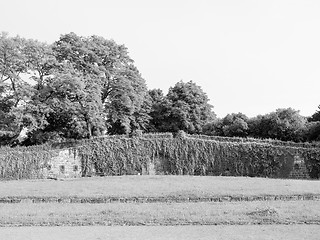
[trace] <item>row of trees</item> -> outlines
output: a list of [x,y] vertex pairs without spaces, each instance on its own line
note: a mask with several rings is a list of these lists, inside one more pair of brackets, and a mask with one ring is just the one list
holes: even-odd
[[16,37],[11,37],[3,32],[0,36],[0,136],[1,144],[9,144],[18,136],[22,129],[27,129],[28,137],[24,144],[36,144],[45,142],[50,140],[55,141],[71,138],[75,139],[88,138],[105,134],[127,134],[138,129],[148,132],[172,132],[183,130],[189,133],[229,136],[272,138],[297,141],[314,140],[319,139],[319,112],[315,113],[308,121],[293,109],[280,109],[273,113],[251,119],[240,113],[227,115],[224,119],[217,119],[213,111],[208,98],[201,88],[191,81],[186,83],[181,81],[170,88],[167,96],[159,89],[149,90],[124,45],[119,45],[113,41],[98,36],[82,37],[72,33],[63,35],[54,44],[48,44],[33,40]]
[[231,137],[244,137],[265,138],[276,139],[284,141],[293,141],[297,142],[312,141],[320,141],[320,105],[319,110],[309,118],[304,117],[299,114],[299,112],[291,108],[279,109],[273,112],[263,115],[259,115],[253,118],[249,118],[242,113],[230,114],[221,119],[217,119],[213,122],[206,124],[204,127],[203,133],[209,135],[215,135]]
[[[126,47],[98,36],[82,37],[72,33],[62,35],[59,40],[50,45],[38,41],[26,39],[19,37],[11,37],[2,32],[0,40],[0,129],[3,143],[5,139],[10,140],[19,134],[22,128],[28,129],[28,144],[40,143],[49,140],[56,140],[68,138],[80,139],[105,134],[120,134],[129,133],[137,128],[146,131],[156,131],[160,130],[175,131],[181,128],[186,128],[191,132],[201,132],[202,126],[212,119],[213,114],[206,95],[202,92],[201,88],[190,82],[186,84],[181,82],[171,89],[166,99],[167,103],[165,117],[169,118],[170,127],[160,128],[156,122],[161,120],[153,119],[153,107],[155,107],[156,95],[149,94],[145,81],[141,76],[133,61],[129,56]],[[186,112],[192,115],[185,123],[184,120]],[[181,102],[179,98],[185,98]],[[180,123],[170,123],[175,121]]]
[[291,108],[277,109],[276,111],[263,115],[258,115],[257,117],[249,118],[243,113],[234,113],[226,115],[224,118],[216,118],[212,111],[207,98],[200,88],[191,82],[187,83],[179,82],[172,88],[170,88],[168,93],[165,97],[160,89],[149,91],[153,103],[151,112],[150,113],[151,119],[150,123],[151,131],[166,132],[181,130],[191,133],[230,137],[249,137],[265,139],[276,139],[284,141],[304,142],[305,141],[320,141],[320,107],[312,116],[308,118],[301,116],[299,112]]

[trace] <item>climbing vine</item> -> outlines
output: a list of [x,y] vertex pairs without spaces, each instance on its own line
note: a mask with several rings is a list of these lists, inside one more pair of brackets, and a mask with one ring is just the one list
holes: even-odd
[[14,149],[8,148],[0,148],[0,179],[26,179],[43,178],[43,170],[46,166],[48,161],[52,156],[52,152],[47,149],[46,150],[47,146],[40,146],[42,147],[24,148],[18,148]]
[[53,151],[59,151],[58,149],[67,147],[81,159],[82,176],[89,176],[97,174],[104,175],[119,175],[138,174],[148,170],[151,165],[155,166],[157,172],[161,174],[170,174],[179,175],[183,174],[196,175],[223,175],[240,176],[279,177],[283,178],[287,177],[293,167],[293,157],[298,154],[304,159],[311,177],[319,179],[320,171],[320,149],[311,145],[305,145],[294,144],[290,145],[275,143],[271,141],[258,141],[236,139],[232,141],[226,139],[188,135],[180,132],[174,137],[169,133],[163,134],[137,134],[130,136],[123,136],[101,137],[88,140],[51,145],[46,145],[24,148],[0,148],[0,179],[43,178],[43,170]]
[[76,148],[77,153],[81,156],[84,176],[93,174],[95,172],[103,173],[105,175],[112,175],[135,174],[141,172],[143,168],[147,168],[148,164],[152,163],[158,166],[158,170],[163,174],[217,175],[248,176],[273,177],[288,177],[292,164],[288,160],[298,154],[302,155],[310,169],[314,168],[319,165],[320,155],[320,151],[316,148],[306,148],[276,145],[262,142],[237,142],[217,141],[208,139],[194,138],[186,136],[182,137],[157,138],[155,134],[155,137],[123,138],[112,139],[102,138],[94,140],[82,147]]

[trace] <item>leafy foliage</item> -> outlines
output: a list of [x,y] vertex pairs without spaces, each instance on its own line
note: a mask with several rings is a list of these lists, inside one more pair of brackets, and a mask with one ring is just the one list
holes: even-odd
[[208,103],[209,100],[206,94],[202,91],[201,87],[190,81],[186,83],[181,81],[176,83],[174,87],[170,88],[168,94],[164,97],[161,90],[151,90],[149,93],[153,101],[153,107],[151,113],[152,120],[151,121],[152,124],[151,129],[161,132],[176,132],[180,129],[189,133],[202,133],[202,127],[208,122],[212,121],[215,116],[211,109],[213,107]]
[[50,139],[55,140],[66,138],[82,139],[100,135],[107,131],[111,134],[128,133],[136,129],[146,130],[150,118],[149,113],[151,106],[145,82],[129,55],[125,46],[116,44],[113,40],[108,40],[98,36],[80,37],[73,33],[62,35],[59,40],[50,45],[33,40],[29,40],[19,37],[10,37],[3,32],[0,37],[0,130],[8,132],[13,131],[12,135],[18,135],[23,126],[28,128],[29,139],[23,144],[39,144]]
[[251,133],[253,137],[269,138],[278,139],[284,141],[302,141],[304,137],[306,129],[305,124],[306,126],[306,119],[299,114],[299,112],[291,108],[285,109],[278,109],[274,112],[271,113],[264,116],[259,116],[255,119],[253,119],[251,123],[254,127],[251,127]]
[[17,123],[17,116],[25,103],[29,100],[32,93],[32,88],[22,77],[23,74],[27,73],[27,59],[25,54],[26,50],[25,46],[26,40],[19,37],[10,37],[5,33],[1,33],[0,36],[0,108],[0,130],[7,131],[11,131],[13,135],[18,134],[20,127],[19,123]]
[[235,137],[228,137],[218,136],[198,135],[189,135],[189,137],[193,138],[209,140],[213,140],[221,142],[228,142],[249,143],[270,144],[274,146],[284,146],[300,148],[316,148],[320,147],[320,143],[316,142],[311,143],[307,142],[300,142],[298,143],[290,141],[283,141],[272,139],[260,139],[248,137],[249,138]]
[[[165,174],[214,175],[250,176],[269,177],[278,177],[287,178],[293,167],[293,162],[288,160],[297,154],[304,158],[311,177],[320,178],[320,149],[312,145],[300,145],[296,143],[289,144],[288,142],[272,141],[238,138],[211,137],[207,136],[189,135],[180,132],[174,139],[171,133],[141,135],[137,134],[132,137],[118,135],[118,136],[101,137],[64,144],[64,147],[69,146],[73,152],[82,158],[82,176],[90,176],[97,173],[107,175],[120,175],[141,173],[144,169],[148,169],[151,163],[155,164],[158,171]],[[43,146],[22,148],[0,148],[0,178],[11,179],[42,177],[42,170],[50,156],[51,150],[60,146],[44,145]]]
[[310,141],[320,141],[320,106],[319,106],[317,111],[309,118],[308,119],[307,130],[308,128],[307,136],[307,140]]
[[150,162],[155,163],[160,160],[160,171],[166,174],[214,175],[218,175],[225,174],[235,176],[285,177],[288,177],[290,172],[293,168],[288,161],[288,158],[293,158],[294,155],[299,154],[305,158],[309,171],[314,173],[313,177],[318,178],[320,171],[319,164],[320,150],[311,146],[308,148],[293,144],[292,146],[279,144],[273,145],[272,141],[266,142],[252,141],[239,142],[241,141],[228,141],[228,138],[223,141],[208,139],[191,135],[185,137],[181,134],[175,138],[140,138],[118,138],[114,139],[100,138],[88,143],[80,148],[73,149],[81,156],[84,169],[84,176],[90,175],[96,172],[101,172],[107,175],[114,175],[133,174],[142,171],[143,168],[147,169]]
[[320,106],[319,104],[318,109],[308,120],[309,122],[313,122],[320,121]]
[[148,91],[151,101],[151,110],[149,114],[151,119],[149,123],[148,130],[152,132],[158,132],[165,131],[169,116],[170,116],[170,104],[166,97],[164,95],[161,89],[154,89]]
[[43,170],[46,166],[47,161],[52,156],[50,151],[46,150],[47,146],[45,144],[44,146],[35,148],[18,148],[14,149],[10,148],[0,148],[0,179],[31,179],[42,178],[44,177]]
[[320,121],[315,121],[317,122],[311,121],[313,122],[308,123],[306,127],[307,127],[307,140],[310,141],[320,141]]
[[205,92],[191,80],[185,84],[182,80],[170,88],[168,94],[164,95],[161,90],[155,89],[148,92],[145,81],[131,59],[125,46],[99,36],[81,37],[72,32],[62,35],[54,44],[48,44],[18,36],[12,37],[5,33],[0,33],[0,120],[1,144],[14,145],[22,129],[28,128],[28,139],[22,143],[26,145],[41,144],[48,141],[63,141],[67,139],[77,139],[90,138],[104,134],[129,134],[137,130],[141,130],[145,132],[171,132],[175,133],[181,130],[191,134],[202,134],[232,137],[249,137],[299,142],[308,141],[319,141],[319,111],[315,112],[308,120],[297,111],[290,108],[277,110],[268,114],[250,119],[241,113],[232,113],[221,119],[216,118]]
[[69,62],[73,68],[82,73],[85,77],[90,76],[92,83],[97,86],[101,104],[103,105],[107,120],[107,129],[112,134],[128,133],[135,129],[145,128],[145,125],[148,121],[148,108],[146,102],[147,90],[146,85],[139,72],[133,64],[133,60],[128,55],[127,48],[123,45],[117,45],[114,41],[105,39],[97,36],[85,37],[80,37],[73,33],[69,33],[61,36],[59,41],[55,42],[53,49],[59,63]]
[[203,129],[203,133],[209,135],[214,135],[230,137],[244,137],[248,136],[249,130],[248,121],[249,121],[248,117],[241,113],[234,113],[226,115],[223,119],[218,119],[212,122],[206,124]]

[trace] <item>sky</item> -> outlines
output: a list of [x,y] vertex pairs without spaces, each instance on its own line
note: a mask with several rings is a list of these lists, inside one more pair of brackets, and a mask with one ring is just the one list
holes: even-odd
[[160,88],[166,94],[169,88],[181,80],[187,82],[191,80],[201,87],[208,96],[218,117],[223,117],[227,114],[241,112],[250,117],[268,113],[280,108],[292,108],[299,111],[302,116],[309,116],[316,112],[320,103],[320,26],[320,0],[314,0],[155,0],[89,0],[0,0],[1,11],[0,18],[0,31],[8,32],[11,37],[17,35],[49,43],[58,40],[61,34],[73,32],[81,36],[96,35],[115,40],[119,44],[123,44],[128,48],[129,54],[145,80],[149,89]]

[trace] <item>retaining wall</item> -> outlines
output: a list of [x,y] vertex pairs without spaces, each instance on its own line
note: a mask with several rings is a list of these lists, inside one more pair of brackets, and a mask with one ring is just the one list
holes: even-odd
[[[44,176],[48,178],[74,178],[81,177],[82,173],[81,160],[72,150],[66,149],[61,150],[56,150],[53,157],[49,160],[46,168],[44,168]],[[281,161],[284,163],[280,172],[279,178],[304,179],[310,179],[310,177],[306,166],[305,161],[302,156],[298,155],[286,154],[288,155],[283,155]],[[164,175],[168,174],[166,170],[166,159],[162,158],[155,158],[153,162],[148,162],[148,164],[142,168],[141,172],[137,172],[136,174],[143,175]],[[227,170],[222,172],[209,174],[210,175],[215,175],[232,176],[232,174]],[[100,175],[98,172],[96,175]],[[92,173],[95,175],[95,172]]]

